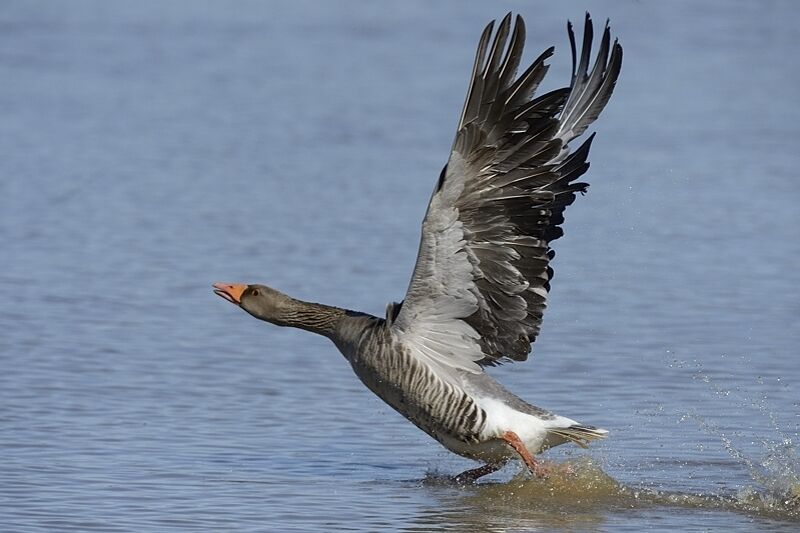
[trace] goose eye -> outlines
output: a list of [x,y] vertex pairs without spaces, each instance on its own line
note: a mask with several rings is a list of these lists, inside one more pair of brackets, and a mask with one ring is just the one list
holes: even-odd
[[258,296],[260,293],[258,289],[253,289],[251,293],[252,296]]

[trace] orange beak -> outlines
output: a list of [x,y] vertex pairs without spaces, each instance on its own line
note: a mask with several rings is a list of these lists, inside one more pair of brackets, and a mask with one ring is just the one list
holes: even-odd
[[244,284],[238,284],[216,283],[213,285],[214,289],[214,293],[235,304],[240,305],[242,294],[248,286]]

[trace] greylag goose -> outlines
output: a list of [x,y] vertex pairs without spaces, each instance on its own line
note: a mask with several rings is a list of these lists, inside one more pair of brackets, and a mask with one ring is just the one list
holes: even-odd
[[585,447],[590,440],[605,438],[608,432],[538,408],[517,397],[483,371],[505,361],[525,361],[539,332],[553,273],[551,243],[562,235],[565,208],[589,186],[576,180],[588,170],[587,157],[594,134],[573,151],[569,146],[598,117],[611,95],[621,68],[622,50],[606,25],[594,65],[589,67],[594,28],[587,12],[582,47],[578,57],[572,25],[567,26],[572,53],[571,85],[534,97],[534,93],[549,68],[545,63],[555,49],[548,48],[517,78],[525,37],[525,24],[518,15],[512,28],[510,12],[493,33],[494,21],[481,34],[467,95],[449,158],[438,179],[423,222],[417,261],[404,301],[389,304],[384,318],[331,306],[300,301],[262,284],[215,283],[214,292],[257,318],[281,326],[297,327],[330,338],[362,381],[376,395],[452,452],[485,463],[455,477],[468,483],[497,470],[512,458],[520,458],[534,476],[547,476],[547,470],[533,455],[568,441]]

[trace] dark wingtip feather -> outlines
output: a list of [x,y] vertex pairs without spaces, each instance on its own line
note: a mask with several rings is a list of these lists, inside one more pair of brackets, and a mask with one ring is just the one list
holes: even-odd
[[593,29],[593,24],[589,13],[587,12],[585,21],[584,32],[584,36],[583,40],[580,60],[577,74],[585,78],[588,68],[589,60],[591,56],[592,43],[594,38]]
[[571,51],[572,65],[572,72],[571,76],[574,84],[577,66],[577,54],[575,38],[574,30],[571,21],[568,20],[567,24],[567,28]]
[[473,75],[471,79],[475,76],[476,73],[484,69],[484,62],[489,60],[486,57],[486,50],[488,46],[490,38],[494,28],[496,21],[492,20],[487,24],[482,33],[479,42],[476,54],[475,63],[473,67]]
[[591,147],[593,141],[596,135],[596,132],[592,132],[589,136],[581,145],[575,152],[575,157],[579,157],[584,160],[585,160]]
[[577,67],[573,73],[570,87],[572,91],[565,105],[560,118],[561,127],[558,135],[567,143],[583,133],[588,126],[597,118],[612,94],[621,66],[621,48],[616,38],[611,46],[610,20],[607,18],[596,59],[590,73],[588,69],[593,37],[593,26],[591,18],[587,13],[586,22],[580,56],[575,48],[575,35],[570,31],[570,43],[573,48],[573,64],[577,63]]
[[619,44],[618,39],[615,38],[612,49],[612,56],[617,55],[620,66],[621,68],[621,64],[623,53],[623,49],[621,45]]
[[505,48],[506,42],[510,28],[511,18],[510,11],[502,20],[497,29],[492,46],[485,64],[481,75],[486,79],[494,72],[500,62],[501,57]]
[[499,89],[504,90],[511,84],[516,73],[521,59],[526,37],[526,32],[524,22],[521,16],[517,14],[505,56],[498,75]]

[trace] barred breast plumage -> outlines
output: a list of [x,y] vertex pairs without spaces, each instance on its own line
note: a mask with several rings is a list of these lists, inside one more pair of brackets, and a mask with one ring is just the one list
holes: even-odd
[[393,408],[431,436],[443,443],[449,437],[466,443],[478,441],[485,424],[486,414],[463,389],[441,378],[433,368],[413,357],[409,350],[395,339],[383,320],[375,319],[373,324],[354,346],[339,346],[351,364],[354,371],[366,386]]

